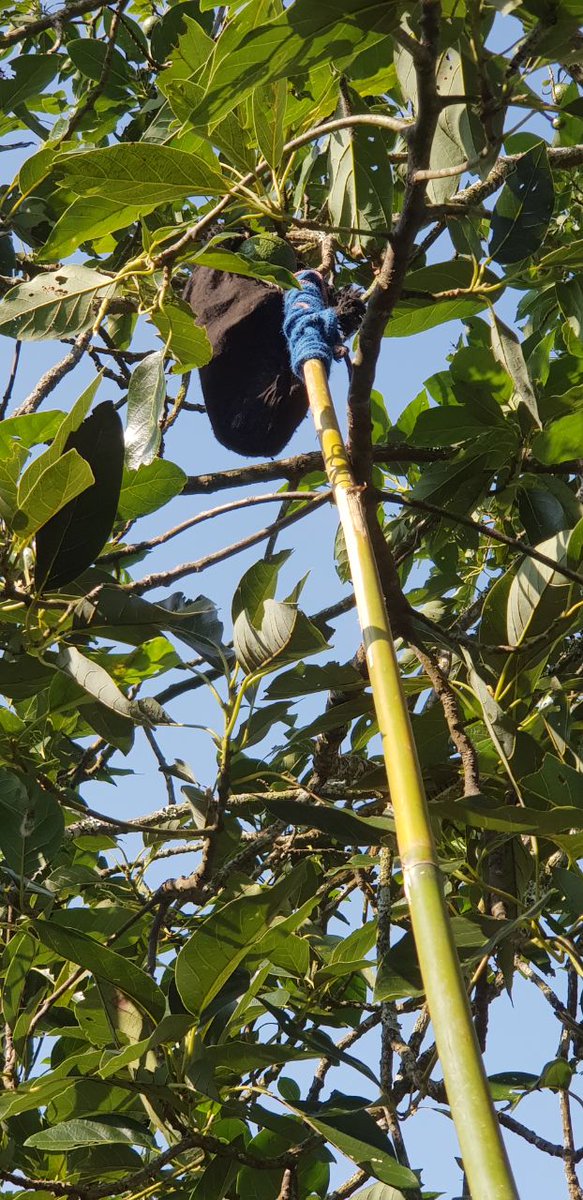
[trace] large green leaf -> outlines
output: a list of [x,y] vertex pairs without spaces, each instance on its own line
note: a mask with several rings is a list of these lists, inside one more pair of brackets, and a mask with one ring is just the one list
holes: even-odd
[[110,536],[115,518],[122,480],[124,445],[121,421],[112,403],[107,401],[97,407],[79,428],[70,433],[65,444],[65,453],[71,449],[76,450],[88,465],[93,475],[93,484],[65,506],[36,532],[36,550],[35,583],[36,589],[61,587],[79,576],[97,557]]
[[[329,173],[331,185],[328,200],[328,208],[332,224],[372,231],[373,238],[369,238],[360,233],[339,235],[340,242],[349,245],[353,253],[366,253],[374,238],[375,229],[381,230],[383,244],[386,230],[392,228],[393,196],[392,171],[388,155],[386,133],[373,127],[354,127],[335,132],[330,136],[329,151]],[[350,113],[360,113],[369,111],[356,92],[346,89]],[[335,116],[342,117],[346,110],[346,100],[341,98]]]
[[0,773],[0,848],[6,862],[16,874],[29,876],[52,861],[62,842],[64,831],[64,823],[62,811],[56,798],[49,791],[44,791],[31,780],[26,782],[20,777],[1,768]]
[[293,873],[283,878],[274,886],[262,889],[252,888],[243,895],[219,908],[203,921],[180,952],[176,961],[176,984],[183,1002],[190,1012],[200,1014],[210,1003],[246,956],[261,939],[281,914],[292,895],[301,889],[305,873],[299,865]]
[[[104,41],[93,38],[75,38],[68,42],[67,49],[70,59],[81,74],[95,82],[101,82],[106,95],[124,95],[131,81],[131,77],[126,60],[119,50]],[[106,66],[107,74],[103,74]]]
[[243,610],[247,611],[248,619],[254,624],[261,620],[265,600],[274,598],[281,568],[290,557],[290,550],[276,552],[268,560],[264,559],[260,560],[247,570],[236,587],[232,602],[231,613],[234,623]]
[[19,417],[6,418],[0,425],[0,458],[11,454],[15,444],[27,448],[46,443],[54,438],[66,414],[60,411],[47,411],[43,412],[30,413]]
[[103,195],[90,195],[77,197],[65,210],[51,230],[50,235],[38,256],[41,261],[53,262],[56,258],[69,256],[82,244],[128,226],[137,220],[139,216],[149,213],[157,203],[124,205],[119,199],[112,199]]
[[583,457],[583,417],[581,412],[577,411],[558,418],[535,436],[532,446],[532,451],[537,460],[546,465],[553,465],[573,459],[577,459]]
[[310,0],[297,0],[285,12],[253,29],[241,31],[240,22],[233,22],[220,37],[213,56],[199,80],[205,91],[198,107],[192,114],[193,124],[202,125],[217,121],[232,109],[234,96],[240,102],[258,85],[304,73],[320,63],[333,62],[337,70],[350,63],[356,54],[373,45],[398,24],[401,6],[398,2],[383,3],[378,0],[347,0],[341,10],[329,0],[322,0],[316,5]]
[[[563,612],[571,587],[567,580],[551,567],[526,557],[513,578],[508,598],[507,618],[508,644],[518,646],[527,638],[535,636],[549,628],[550,624]],[[552,559],[562,563],[566,560],[571,530],[563,530],[539,545],[537,549]]]
[[176,361],[172,372],[179,373],[202,367],[212,359],[212,347],[204,328],[196,323],[191,308],[183,301],[176,299],[155,310],[149,318],[159,331],[166,344],[167,353],[173,356]]
[[[439,294],[470,288],[473,276],[473,265],[470,259],[459,259],[433,265],[408,273],[403,296],[397,305],[386,327],[385,336],[394,337],[408,337],[454,319],[463,320],[478,313],[487,307],[487,299],[477,290],[474,295],[458,296],[453,297]],[[499,282],[493,272],[485,271],[484,282],[490,284]]]
[[166,394],[166,385],[164,369],[164,351],[157,351],[150,354],[138,364],[132,373],[128,390],[128,407],[125,440],[125,464],[128,469],[137,470],[140,466],[149,464],[155,459],[161,443],[161,434],[160,421],[163,413]]
[[277,800],[277,793],[272,793],[265,801],[265,806],[274,816],[290,825],[318,829],[325,833],[329,834],[343,844],[368,846],[394,836],[394,823],[392,818],[375,816],[366,818],[348,809],[342,809],[330,804],[311,804],[306,801]]
[[[299,287],[299,283],[289,269],[275,262],[255,260],[223,248],[215,243],[209,243],[206,247],[197,253],[194,260],[197,264],[212,269],[225,271],[246,277],[259,279],[267,283],[272,283],[284,289]],[[204,321],[204,314],[200,313],[200,319]]]
[[34,459],[22,475],[19,486],[19,497],[21,502],[30,494],[48,467],[56,463],[67,449],[76,448],[68,444],[70,435],[76,431],[84,420],[88,413],[102,378],[98,375],[82,393],[58,425],[51,443],[47,450]]
[[514,384],[516,397],[527,409],[534,423],[540,428],[541,423],[538,408],[537,398],[528,370],[519,338],[497,315],[493,313],[492,322],[492,347],[496,358],[504,367]]
[[319,652],[326,648],[327,642],[315,625],[293,605],[266,598],[263,605],[262,617],[255,626],[246,611],[240,612],[234,624],[233,639],[237,658],[246,673],[251,674],[259,670],[268,670],[274,662],[286,662]]
[[67,1152],[85,1147],[116,1145],[114,1144],[131,1145],[141,1144],[151,1148],[152,1138],[147,1132],[132,1124],[127,1126],[115,1123],[107,1124],[103,1122],[77,1118],[44,1129],[30,1136],[24,1144],[50,1153]]
[[110,278],[95,270],[78,265],[68,265],[56,271],[38,274],[28,282],[19,284],[9,291],[3,299],[0,315],[0,333],[23,340],[34,340],[70,336],[88,328],[96,316],[97,308],[103,300],[112,296],[115,289]]
[[[365,1107],[350,1106],[342,1107],[333,1100],[318,1109],[317,1113],[303,1111],[304,1120],[337,1149],[369,1174],[385,1183],[404,1188],[418,1188],[418,1178],[414,1172],[398,1163],[387,1135],[383,1133]],[[340,1098],[346,1103],[347,1097]]]
[[[483,141],[483,134],[478,125],[478,130],[482,135],[476,145],[475,129],[471,122],[466,104],[447,104],[439,114],[436,130],[432,141],[429,168],[434,171],[457,167],[466,161],[476,159]],[[455,46],[448,45],[438,58],[436,77],[438,90],[441,96],[462,95],[470,91],[465,82],[462,58]],[[396,70],[403,95],[416,112],[418,105],[417,78],[413,58],[405,48],[397,47],[395,58]],[[428,198],[435,203],[444,203],[458,188],[461,175],[454,174],[430,181],[427,188]]]
[[4,114],[13,111],[30,98],[39,94],[59,71],[63,63],[62,55],[36,54],[32,55],[30,54],[12,58],[7,65],[12,73],[12,78],[7,76],[5,71],[0,79],[0,108]]
[[170,203],[192,196],[223,193],[228,188],[219,171],[199,156],[166,146],[158,146],[147,143],[124,143],[124,144],[67,156],[60,159],[56,167],[63,176],[68,188],[80,196],[102,196],[109,200],[146,209],[154,205]]
[[93,974],[97,979],[102,978],[128,996],[155,1021],[161,1020],[165,1007],[164,996],[154,981],[125,955],[118,954],[89,937],[44,920],[33,920],[31,925],[41,942],[59,957],[74,963]]
[[284,122],[287,94],[287,87],[284,78],[255,87],[252,97],[252,105],[253,123],[258,146],[261,153],[273,171],[277,170],[282,157],[284,142]]
[[157,459],[146,465],[142,465],[136,471],[124,470],[118,506],[119,519],[123,521],[132,521],[142,516],[157,510],[181,493],[188,477],[179,466],[167,460]]
[[29,491],[19,494],[18,501],[19,507],[13,518],[13,527],[21,538],[27,539],[45,524],[66,505],[91,486],[95,479],[89,466],[76,450],[72,449],[66,452],[55,462],[49,465]]
[[554,186],[545,143],[541,142],[520,157],[513,172],[507,180],[496,204],[491,223],[490,256],[502,265],[519,262],[535,254],[542,244],[553,212],[554,202]]

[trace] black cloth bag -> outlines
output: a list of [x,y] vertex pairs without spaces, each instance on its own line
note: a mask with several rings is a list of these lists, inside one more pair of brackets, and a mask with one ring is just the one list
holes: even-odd
[[267,457],[279,455],[308,411],[308,397],[303,383],[292,373],[287,343],[283,333],[283,294],[280,289],[255,279],[203,267],[196,267],[184,294],[199,323],[205,327],[213,349],[213,359],[199,371],[205,405],[216,438],[224,446],[246,457]]

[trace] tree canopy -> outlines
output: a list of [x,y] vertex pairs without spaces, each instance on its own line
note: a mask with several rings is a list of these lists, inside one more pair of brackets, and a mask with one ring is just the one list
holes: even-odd
[[[177,432],[207,419],[195,397],[195,372],[212,358],[210,339],[182,296],[193,266],[205,266],[290,289],[298,266],[359,289],[367,304],[347,385],[349,446],[392,623],[446,888],[446,899],[481,1047],[502,996],[543,997],[555,1036],[533,1046],[529,1072],[510,1061],[489,1080],[511,1156],[521,1142],[557,1163],[557,1185],[579,1200],[576,1081],[583,1055],[580,1017],[583,824],[582,600],[583,322],[583,43],[580,0],[256,1],[219,7],[206,0],[72,0],[62,6],[7,0],[0,40],[0,137],[18,168],[0,195],[0,332],[9,363],[0,411],[0,695],[0,877],[2,885],[0,1177],[12,1195],[79,1200],[421,1200],[436,1194],[439,1169],[418,1157],[414,1126],[421,1107],[439,1124],[449,1111],[417,962],[367,671],[357,637],[344,657],[334,649],[336,622],[353,604],[343,535],[333,545],[339,589],[309,613],[302,607],[303,578],[288,593],[280,577],[299,557],[277,545],[283,529],[318,569],[309,519],[332,499],[319,450],[190,476],[166,452]],[[452,351],[417,395],[383,396],[374,382],[383,339],[405,338],[414,355],[425,332],[448,322]],[[276,501],[277,515],[231,545],[161,568],[156,554],[217,513]],[[145,746],[167,802],[129,818],[122,795]],[[172,751],[181,724],[202,730],[217,763],[208,778]],[[61,342],[59,356],[15,407],[16,381],[36,342]],[[231,612],[217,610],[210,572],[201,597],[194,575],[232,558]],[[160,510],[176,497],[188,497],[182,522],[166,528]],[[541,1123],[533,1096],[550,1098],[557,1123]],[[89,361],[96,370],[79,396],[74,368]],[[256,544],[258,558],[241,576],[236,555]],[[229,501],[208,511],[208,496],[229,488]]]

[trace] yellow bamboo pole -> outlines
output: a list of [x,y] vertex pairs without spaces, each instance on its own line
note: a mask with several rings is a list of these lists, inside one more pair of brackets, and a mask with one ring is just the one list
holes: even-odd
[[361,494],[354,481],[331,398],[324,363],[312,359],[304,364],[304,376],[313,416],[344,533],[387,774],[405,888],[426,996],[448,1097],[460,1145],[464,1167],[473,1200],[519,1200],[502,1139],[472,1021],[470,1007],[449,924],[441,877],[409,715],[402,686],[386,607],[367,527]]

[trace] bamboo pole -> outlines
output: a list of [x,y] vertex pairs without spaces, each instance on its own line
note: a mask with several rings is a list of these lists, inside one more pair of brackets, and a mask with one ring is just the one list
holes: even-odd
[[331,398],[324,363],[312,359],[304,364],[304,376],[311,408],[344,534],[385,762],[404,881],[418,957],[447,1094],[460,1145],[464,1167],[473,1200],[519,1200],[502,1139],[472,1021],[470,1007],[449,924],[441,877],[409,715],[402,687],[389,620],[368,531],[361,495],[354,481]]

